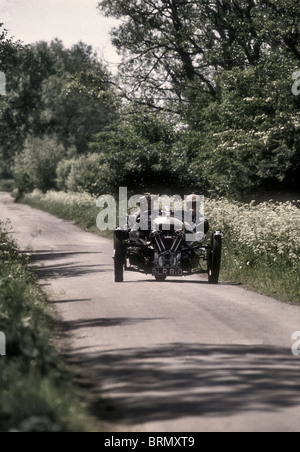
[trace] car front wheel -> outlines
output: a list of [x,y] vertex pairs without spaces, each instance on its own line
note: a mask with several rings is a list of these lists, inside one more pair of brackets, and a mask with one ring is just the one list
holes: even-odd
[[115,278],[115,282],[119,283],[124,281],[124,273],[125,261],[126,257],[125,248],[122,242],[119,238],[115,236],[114,241],[114,249],[115,247],[114,256],[114,266]]
[[222,235],[215,235],[215,233],[212,239],[212,244],[210,253],[209,258],[209,266],[208,270],[209,272],[209,283],[214,285],[218,284],[221,266],[222,250]]

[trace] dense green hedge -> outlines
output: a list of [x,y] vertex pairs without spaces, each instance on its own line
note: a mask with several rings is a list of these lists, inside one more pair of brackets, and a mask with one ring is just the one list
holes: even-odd
[[0,357],[0,431],[32,431],[36,432],[77,431],[88,431],[96,429],[95,425],[87,413],[87,408],[83,403],[79,392],[71,382],[72,378],[54,346],[55,330],[54,318],[46,303],[46,297],[38,285],[34,275],[27,266],[27,259],[19,251],[7,236],[6,226],[0,223],[0,329],[6,336],[6,356]]

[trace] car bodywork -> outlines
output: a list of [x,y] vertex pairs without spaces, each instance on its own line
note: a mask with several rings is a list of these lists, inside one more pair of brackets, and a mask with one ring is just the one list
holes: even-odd
[[[124,272],[138,272],[153,276],[158,281],[163,282],[169,277],[180,277],[198,274],[208,274],[209,283],[218,284],[221,263],[222,245],[223,234],[218,230],[213,233],[210,240],[208,240],[209,223],[207,217],[202,217],[199,225],[192,222],[187,223],[183,220],[174,217],[174,212],[161,212],[154,218],[149,217],[149,226],[147,230],[141,231],[139,215],[131,228],[128,224],[121,228],[117,228],[114,234],[114,254],[115,282],[124,282]],[[191,236],[195,240],[189,241]]]

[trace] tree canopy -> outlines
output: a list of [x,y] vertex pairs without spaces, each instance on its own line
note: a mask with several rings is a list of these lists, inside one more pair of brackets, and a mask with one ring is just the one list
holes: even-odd
[[120,25],[112,31],[112,40],[123,59],[120,72],[124,98],[132,101],[135,111],[160,111],[167,115],[176,113],[180,131],[178,142],[172,149],[173,162],[177,159],[178,178],[185,186],[190,185],[221,194],[243,194],[267,188],[280,189],[299,189],[300,137],[300,98],[292,93],[293,75],[300,67],[300,15],[299,2],[291,0],[101,0],[98,8],[107,15],[121,20]]
[[122,20],[122,24],[112,32],[113,43],[123,57],[122,73],[127,96],[149,106],[160,108],[163,101],[176,100],[175,109],[179,110],[183,103],[193,101],[195,90],[201,93],[201,101],[218,97],[218,88],[215,77],[220,71],[251,66],[255,66],[266,59],[272,50],[289,53],[300,62],[300,29],[299,4],[293,0],[132,0],[102,0],[99,4],[99,9],[107,15]]
[[[41,138],[45,136],[53,137],[67,149],[74,146],[78,154],[87,153],[89,141],[94,134],[98,133],[109,124],[117,115],[116,108],[110,104],[105,97],[93,98],[78,90],[73,86],[80,74],[96,74],[103,79],[108,80],[110,75],[106,69],[98,59],[91,47],[80,42],[70,49],[65,49],[61,41],[56,40],[49,44],[42,42],[19,49],[15,52],[13,60],[6,66],[7,96],[2,99],[0,117],[0,152],[2,163],[2,173],[10,175],[15,156],[21,153],[28,138]],[[104,93],[111,88],[103,82],[101,88]]]
[[120,24],[112,32],[112,41],[122,58],[118,75],[113,77],[89,45],[80,43],[67,50],[58,39],[50,44],[42,43],[12,51],[13,61],[6,50],[13,44],[2,32],[0,52],[6,56],[7,96],[0,101],[0,151],[2,176],[14,174],[20,188],[25,191],[37,187],[44,190],[55,187],[66,190],[88,191],[95,194],[118,191],[118,187],[124,184],[135,190],[189,190],[239,197],[265,190],[299,190],[300,162],[300,98],[296,76],[300,70],[300,14],[299,1],[291,0],[101,0],[98,7],[102,13],[120,20]]
[[16,43],[13,39],[8,36],[8,31],[4,28],[4,24],[0,22],[0,70],[5,71],[8,63],[11,62],[13,55],[21,48],[21,44],[18,40]]

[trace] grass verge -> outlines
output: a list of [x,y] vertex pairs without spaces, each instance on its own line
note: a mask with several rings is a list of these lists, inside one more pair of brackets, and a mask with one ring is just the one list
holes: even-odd
[[[299,201],[281,203],[241,204],[229,201],[225,199],[219,200],[206,199],[206,214],[211,218],[211,229],[223,230],[224,236],[224,247],[221,279],[243,284],[252,290],[291,303],[300,304],[300,218]],[[87,194],[50,192],[44,195],[39,190],[24,197],[22,202],[51,213],[64,219],[73,221],[82,228],[100,234],[96,226],[96,218],[99,212],[96,206],[96,199]],[[112,233],[108,232],[105,236],[112,237]]]
[[35,190],[32,194],[28,194],[22,197],[19,201],[32,207],[42,210],[65,220],[72,221],[81,228],[87,231],[92,232],[107,238],[113,238],[113,232],[109,231],[100,233],[96,225],[96,219],[100,209],[96,207],[96,198],[86,193],[70,193],[50,191],[44,195],[40,190]]
[[257,205],[253,202],[249,204],[241,204],[224,199],[220,200],[207,200],[206,207],[206,212],[212,220],[212,227],[224,231],[224,247],[222,267],[222,278],[232,281],[241,283],[250,289],[263,294],[268,295],[289,303],[300,304],[300,218],[299,201],[281,203],[277,202],[265,202]]
[[17,248],[9,238],[7,232],[7,226],[0,222],[0,331],[6,335],[6,356],[0,356],[0,431],[41,432],[88,432],[97,430],[96,422],[88,413],[88,409],[79,390],[72,382],[72,378],[58,353],[54,344],[54,336],[55,328],[54,319],[47,306],[47,301],[45,295],[38,285],[34,275],[28,267],[26,257],[20,254]]
[[14,180],[8,179],[0,179],[0,192],[12,192],[14,189],[15,185]]

